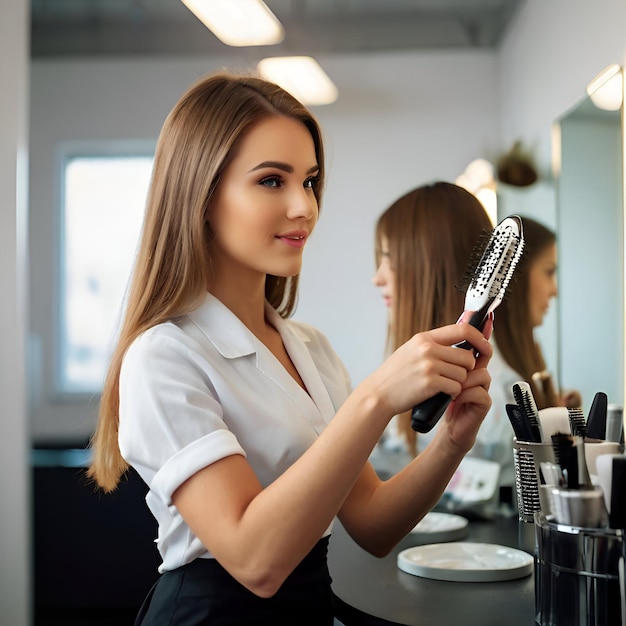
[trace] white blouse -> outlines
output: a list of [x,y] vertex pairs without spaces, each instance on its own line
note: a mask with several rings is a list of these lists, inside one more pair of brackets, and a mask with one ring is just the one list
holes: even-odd
[[488,366],[492,381],[489,392],[492,400],[492,405],[479,429],[476,441],[468,455],[498,462],[501,466],[499,483],[503,486],[513,486],[515,482],[515,474],[513,454],[513,444],[514,432],[506,412],[506,404],[514,404],[515,400],[512,391],[513,384],[522,381],[523,377],[509,366],[500,353],[495,338],[491,338],[493,354]]
[[351,391],[349,374],[323,334],[307,324],[283,319],[266,302],[266,316],[280,334],[286,349],[309,392],[304,391],[274,356],[227,307],[208,293],[204,303],[190,314],[151,328],[135,340],[126,353],[120,374],[120,409],[119,444],[122,455],[148,485],[147,503],[158,524],[157,544],[162,558],[159,572],[174,569],[199,557],[211,558],[210,553],[192,533],[172,503],[171,496],[177,488],[197,471],[222,458],[235,454],[244,455],[264,487],[270,484],[301,456],[330,421]]

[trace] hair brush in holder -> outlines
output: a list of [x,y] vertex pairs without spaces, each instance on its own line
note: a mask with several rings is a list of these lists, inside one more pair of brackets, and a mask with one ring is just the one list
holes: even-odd
[[541,426],[539,419],[539,413],[530,384],[525,381],[518,381],[512,385],[512,391],[514,398],[531,433],[531,438],[526,441],[532,442],[542,442],[544,438],[542,433]]
[[[523,250],[524,242],[522,220],[517,216],[509,216],[501,221],[493,230],[478,264],[473,272],[465,298],[465,311],[474,311],[468,323],[482,331],[490,314],[501,302]],[[451,397],[443,392],[439,393],[414,407],[412,413],[411,426],[415,431],[423,433],[429,432],[435,425],[443,414],[451,401]],[[474,348],[467,342],[462,342],[454,346],[464,349]]]

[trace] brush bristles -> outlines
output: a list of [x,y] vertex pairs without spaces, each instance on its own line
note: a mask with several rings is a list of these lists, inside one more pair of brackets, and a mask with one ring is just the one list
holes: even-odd
[[572,434],[577,436],[586,437],[587,433],[587,429],[585,417],[583,412],[581,408],[568,408],[569,419],[571,426]]
[[479,269],[483,256],[492,236],[492,231],[487,231],[483,230],[478,238],[476,243],[471,251],[469,260],[467,266],[467,270],[461,278],[459,283],[456,287],[459,291],[466,292],[473,280],[475,275]]
[[501,301],[523,251],[523,239],[520,219],[511,217],[504,220],[493,230],[470,280],[466,295],[466,310],[479,310],[489,300],[497,301],[496,305]]

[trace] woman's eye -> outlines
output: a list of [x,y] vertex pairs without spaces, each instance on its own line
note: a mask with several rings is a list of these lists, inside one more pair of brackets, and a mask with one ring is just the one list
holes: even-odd
[[316,189],[319,183],[319,179],[316,175],[315,177],[311,177],[306,180],[304,184],[304,187],[308,189]]
[[282,182],[279,176],[271,176],[265,178],[261,180],[259,184],[268,187],[273,188],[277,188],[281,186]]

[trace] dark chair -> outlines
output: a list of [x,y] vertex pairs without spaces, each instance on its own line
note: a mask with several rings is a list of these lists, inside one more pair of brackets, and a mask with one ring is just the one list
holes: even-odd
[[145,503],[146,486],[132,469],[113,494],[103,494],[88,482],[85,473],[85,449],[61,447],[55,449],[38,449],[33,451],[33,527],[35,626],[78,626],[132,626],[136,614],[145,596],[157,578],[160,559],[155,545],[156,523]]

